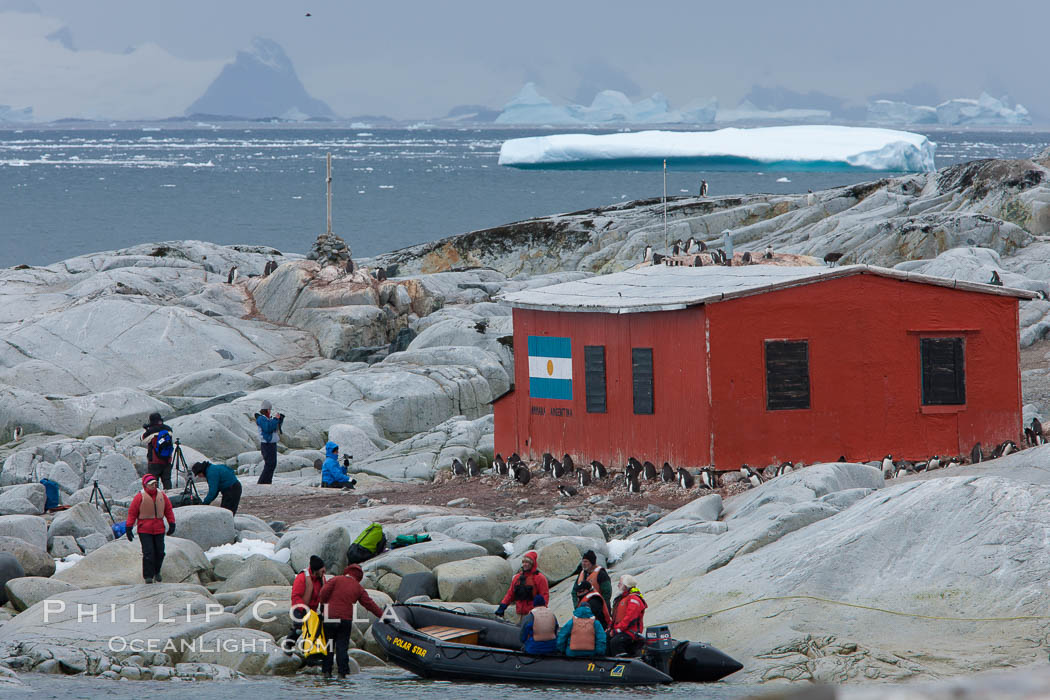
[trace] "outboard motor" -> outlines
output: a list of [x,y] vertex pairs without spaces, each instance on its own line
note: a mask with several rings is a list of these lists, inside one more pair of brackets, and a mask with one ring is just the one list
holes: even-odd
[[670,675],[670,667],[678,642],[672,638],[668,625],[647,627],[645,633],[645,646],[642,656],[644,662],[666,674]]

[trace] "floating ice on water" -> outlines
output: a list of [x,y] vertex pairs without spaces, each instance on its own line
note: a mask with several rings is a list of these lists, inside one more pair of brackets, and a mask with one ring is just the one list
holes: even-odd
[[526,168],[588,168],[659,167],[665,158],[672,165],[723,171],[753,170],[760,164],[765,170],[814,171],[870,170],[875,171],[933,171],[935,144],[924,135],[898,130],[821,125],[746,129],[730,128],[707,132],[650,131],[599,135],[567,134],[511,139],[502,143],[499,165]]
[[629,550],[638,544],[638,541],[629,539],[614,539],[607,542],[607,548],[609,552],[608,564],[612,564],[620,560],[626,553]]
[[776,182],[781,183],[790,183],[791,181],[789,178],[785,177],[779,177],[781,178],[777,178]]
[[185,167],[195,167],[199,168],[208,167],[215,167],[214,163],[210,159],[209,161],[201,163],[188,162],[181,164]]
[[206,551],[205,556],[210,560],[222,555],[232,554],[244,558],[258,554],[277,561],[287,561],[290,555],[290,550],[285,549],[275,552],[275,545],[264,540],[252,539],[245,539],[240,542],[216,546]]

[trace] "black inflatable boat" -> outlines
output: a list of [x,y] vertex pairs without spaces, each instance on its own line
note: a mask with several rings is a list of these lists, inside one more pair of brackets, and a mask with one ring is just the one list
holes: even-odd
[[630,686],[676,682],[714,682],[741,669],[740,663],[707,644],[672,640],[666,627],[648,629],[645,651],[641,658],[539,656],[520,652],[519,627],[507,622],[419,604],[399,604],[387,608],[382,618],[373,624],[373,635],[392,662],[422,677],[449,680],[459,680]]

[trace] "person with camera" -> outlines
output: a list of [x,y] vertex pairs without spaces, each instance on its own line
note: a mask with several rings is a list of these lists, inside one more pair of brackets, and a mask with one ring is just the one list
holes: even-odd
[[[157,477],[151,473],[142,478],[143,490],[136,494],[129,507],[125,534],[129,542],[134,540],[133,528],[138,522],[138,532],[142,553],[142,570],[145,583],[161,582],[161,569],[165,554],[165,529],[168,535],[173,535],[175,531],[175,520],[172,505],[166,494],[157,487]],[[169,523],[166,529],[165,520]]]
[[191,469],[195,478],[205,478],[209,486],[208,494],[202,500],[202,504],[208,505],[221,494],[222,498],[221,506],[236,515],[242,491],[242,487],[233,470],[223,464],[213,464],[205,461],[201,461],[194,464]]
[[277,463],[277,443],[285,415],[279,413],[271,417],[272,405],[269,400],[264,400],[261,405],[260,411],[255,414],[255,422],[259,430],[260,442],[260,449],[264,462],[264,466],[256,483],[260,484],[271,484]]
[[147,472],[157,477],[162,484],[164,489],[172,488],[171,478],[172,466],[172,459],[175,449],[173,434],[171,428],[163,422],[161,414],[154,412],[149,417],[148,423],[143,425],[143,433],[140,440],[147,445]]

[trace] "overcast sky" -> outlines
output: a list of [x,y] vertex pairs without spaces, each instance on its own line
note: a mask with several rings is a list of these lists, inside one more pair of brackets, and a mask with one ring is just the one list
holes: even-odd
[[[60,99],[91,102],[96,112],[130,100],[121,88],[158,103],[154,110],[178,113],[202,92],[221,66],[256,36],[272,38],[286,50],[308,90],[342,115],[385,114],[399,118],[437,117],[459,103],[501,107],[530,79],[554,102],[570,101],[598,87],[622,89],[636,98],[663,91],[674,108],[693,98],[717,97],[724,106],[732,106],[756,84],[820,91],[860,102],[873,93],[902,91],[918,83],[931,83],[941,97],[977,97],[983,89],[998,97],[1006,93],[1035,113],[1050,115],[1050,95],[1045,74],[1050,1],[999,0],[993,3],[953,0],[855,2],[806,0],[756,0],[732,3],[697,0],[535,0],[513,3],[496,0],[355,2],[350,0],[0,0],[0,10],[40,8],[39,21],[27,22],[24,14],[0,13],[0,103],[17,107],[19,99],[51,100],[52,109],[61,109]],[[82,75],[83,96],[59,83],[70,75],[68,49],[44,38],[65,26],[85,72],[119,74],[120,81],[87,81]],[[133,71],[146,69],[160,77],[155,85],[140,86]],[[122,52],[139,46],[134,66],[120,66]]]

